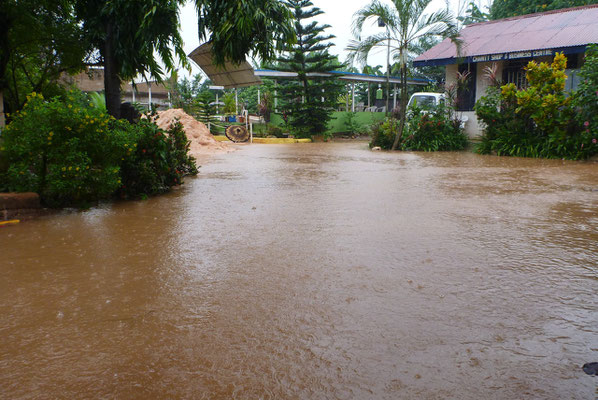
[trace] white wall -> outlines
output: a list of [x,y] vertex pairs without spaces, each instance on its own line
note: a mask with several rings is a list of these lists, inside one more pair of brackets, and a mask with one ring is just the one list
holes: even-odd
[[[491,82],[484,77],[484,68],[492,65],[494,62],[483,62],[481,63],[476,63],[476,101],[478,101],[484,95]],[[479,137],[482,133],[482,128],[478,122],[475,111],[458,112],[463,117],[467,117],[468,120],[465,124],[465,131],[471,140]],[[456,75],[458,71],[458,67],[456,64],[446,65],[446,84],[449,85],[456,82]],[[503,62],[496,62],[498,67],[497,70],[497,77],[502,77]]]

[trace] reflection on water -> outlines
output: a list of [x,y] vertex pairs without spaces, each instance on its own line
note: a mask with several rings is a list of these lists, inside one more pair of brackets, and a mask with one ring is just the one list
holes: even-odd
[[520,399],[587,399],[595,395],[596,379],[585,375],[579,366],[598,359],[598,164],[491,157],[464,153],[433,154],[369,152],[362,143],[336,144],[244,146],[240,151],[212,158],[181,190],[149,200],[105,205],[83,213],[67,212],[0,230],[0,398],[202,398],[461,399],[497,398]]

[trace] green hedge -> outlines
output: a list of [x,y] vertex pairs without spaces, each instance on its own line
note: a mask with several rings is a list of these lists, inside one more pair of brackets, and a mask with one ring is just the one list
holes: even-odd
[[[353,124],[358,126],[365,131],[372,125],[385,119],[385,113],[379,112],[371,113],[373,112],[354,112]],[[346,133],[350,132],[347,126],[350,112],[340,111],[342,112],[333,112],[331,121],[329,122],[328,129],[329,134]],[[281,114],[271,113],[271,123],[277,126],[284,127],[284,121]]]

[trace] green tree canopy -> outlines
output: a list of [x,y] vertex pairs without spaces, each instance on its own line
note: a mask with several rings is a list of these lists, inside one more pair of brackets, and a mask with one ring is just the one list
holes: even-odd
[[[96,51],[94,56],[104,65],[106,100],[108,112],[115,117],[119,116],[121,82],[128,80],[139,74],[148,75],[160,81],[164,73],[175,69],[175,58],[179,59],[183,66],[188,66],[179,29],[178,8],[185,0],[75,0],[77,17],[82,21],[86,39]],[[253,52],[265,59],[272,57],[276,49],[281,48],[286,41],[293,40],[292,26],[289,21],[289,10],[276,0],[225,0],[219,1],[195,0],[199,21],[199,40],[208,39],[212,41],[215,60],[221,64],[226,60],[237,62],[243,61],[248,53]]]
[[8,111],[17,111],[22,107],[28,94],[33,91],[42,92],[48,96],[56,93],[56,82],[61,74],[66,72],[73,73],[82,68],[82,61],[86,53],[86,49],[82,40],[80,27],[73,15],[71,0],[0,0],[0,112],[5,101]]
[[595,0],[494,0],[490,8],[490,19],[495,20],[515,16],[565,8],[573,7],[591,4],[595,3]]
[[274,58],[276,51],[282,50],[288,42],[294,42],[294,33],[289,9],[281,2],[277,0],[221,0],[217,1],[209,0],[195,0],[198,18],[199,41],[208,40],[212,42],[215,61],[219,64],[223,64],[227,60],[238,63],[245,61],[246,55],[251,52],[265,60],[270,60]]
[[122,81],[127,81],[140,74],[153,77],[159,81],[163,78],[164,69],[158,60],[161,60],[168,72],[175,68],[175,54],[184,66],[188,65],[182,39],[179,32],[178,7],[184,1],[180,0],[75,0],[76,15],[82,22],[86,40],[95,51],[96,60],[104,65],[104,81],[107,111],[118,119],[120,115],[120,89]]

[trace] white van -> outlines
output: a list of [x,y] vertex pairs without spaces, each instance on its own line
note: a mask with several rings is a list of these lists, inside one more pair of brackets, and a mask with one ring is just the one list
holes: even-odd
[[420,108],[426,109],[431,108],[437,107],[440,103],[445,101],[446,97],[444,93],[422,92],[415,92],[410,98],[407,107],[407,109],[416,104]]
[[[408,103],[407,107],[408,111],[411,106],[416,105],[423,110],[424,114],[428,110],[437,107],[440,103],[445,103],[446,99],[446,95],[442,93],[424,92],[415,92],[411,97]],[[462,112],[458,112],[454,117],[460,121],[461,128],[464,128],[466,123],[468,120],[468,116],[462,114]]]

